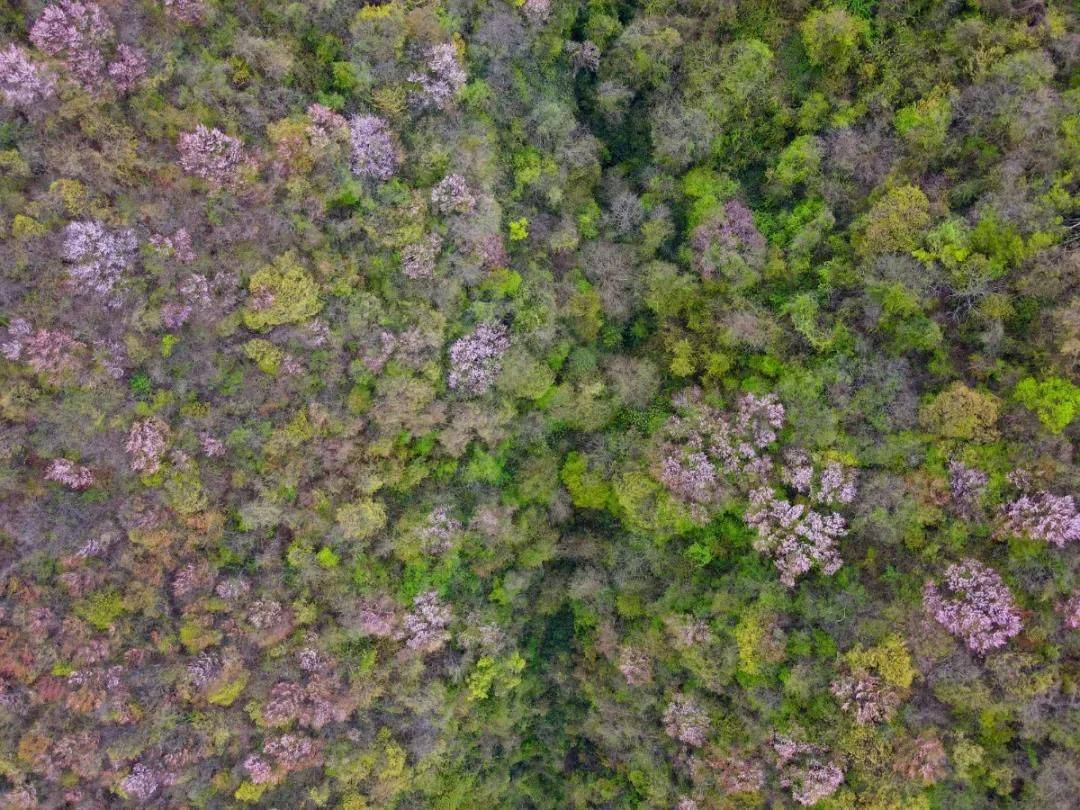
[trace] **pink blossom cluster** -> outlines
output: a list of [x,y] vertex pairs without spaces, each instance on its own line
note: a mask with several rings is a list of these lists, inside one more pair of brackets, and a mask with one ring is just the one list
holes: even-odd
[[451,619],[450,607],[440,599],[435,591],[431,590],[417,595],[413,601],[413,610],[404,619],[404,633],[407,648],[427,653],[437,651],[449,640],[450,636],[446,629]]
[[854,470],[835,461],[829,461],[821,472],[817,487],[811,491],[811,497],[819,504],[827,505],[848,504],[852,502],[856,495],[855,474]]
[[929,613],[950,632],[960,637],[973,652],[982,653],[1001,647],[1022,629],[1019,609],[1010,591],[996,572],[975,559],[966,559],[959,563],[950,565],[945,572],[944,595],[933,581],[928,581],[924,588],[924,606]]
[[161,308],[161,316],[164,326],[171,331],[183,326],[195,312],[196,307],[207,306],[210,302],[210,289],[208,280],[201,274],[191,274],[178,288],[183,301],[172,301],[164,303]]
[[155,416],[134,422],[127,440],[126,449],[131,458],[130,464],[133,471],[150,475],[156,472],[160,467],[160,461],[167,447],[169,433],[167,425]]
[[184,228],[178,228],[171,237],[160,234],[154,234],[149,241],[152,246],[164,254],[175,258],[182,263],[189,263],[195,260],[196,256],[189,232]]
[[247,772],[249,778],[253,784],[259,785],[271,783],[274,779],[273,768],[261,757],[255,754],[250,754],[244,759],[243,767]]
[[2,806],[10,808],[13,810],[37,810],[40,806],[36,788],[30,784],[24,784],[13,787],[0,796]]
[[285,619],[284,609],[278,601],[269,599],[258,599],[252,603],[247,615],[247,620],[255,629],[266,630],[279,626]]
[[741,276],[746,270],[757,270],[763,266],[766,255],[766,241],[754,224],[751,212],[745,205],[735,199],[724,204],[722,214],[710,218],[698,225],[691,234],[690,240],[693,268],[705,278]]
[[466,73],[458,61],[456,48],[451,42],[433,45],[429,50],[423,72],[412,73],[409,77],[409,81],[419,84],[421,104],[443,109],[448,107],[465,83],[467,78]]
[[462,529],[462,523],[452,516],[448,507],[444,506],[436,506],[430,514],[422,531],[425,552],[432,554],[440,554],[449,550]]
[[699,435],[703,447],[722,473],[731,475],[764,477],[771,469],[771,462],[760,457],[759,453],[775,441],[784,419],[784,407],[773,394],[760,395],[746,394],[739,398],[734,416],[729,416],[704,403],[699,389],[693,388],[678,395],[673,402],[683,415],[670,423],[670,427],[687,432],[688,439]]
[[[797,577],[815,566],[829,576],[843,564],[836,549],[836,540],[847,533],[846,521],[837,513],[821,514],[805,503],[791,503],[773,491],[774,463],[767,450],[776,441],[784,420],[784,407],[775,396],[747,394],[739,398],[735,414],[726,414],[704,402],[700,389],[692,388],[679,393],[673,400],[677,412],[663,428],[663,452],[657,477],[673,494],[690,504],[693,511],[704,518],[706,507],[724,501],[728,487],[748,493],[750,502],[744,518],[758,533],[754,548],[772,556],[785,584],[792,587]],[[778,479],[813,503],[830,506],[850,503],[856,496],[855,471],[835,461],[828,461],[818,476],[808,455],[804,451],[788,449]]]
[[121,93],[130,92],[146,74],[148,69],[148,61],[145,53],[142,49],[125,44],[118,45],[116,57],[108,64],[107,72],[117,90]]
[[352,168],[355,174],[386,181],[393,176],[401,160],[391,132],[385,120],[377,116],[369,115],[355,115],[349,121]]
[[447,383],[451,389],[458,390],[474,395],[482,395],[492,386],[501,369],[501,359],[510,346],[506,326],[500,323],[486,323],[480,325],[471,333],[459,339],[451,346],[449,354],[451,365]]
[[17,44],[11,44],[0,51],[0,99],[7,105],[26,110],[50,98],[55,93],[55,78],[48,69],[33,62],[27,50]]
[[808,496],[813,485],[814,468],[813,463],[808,454],[803,450],[795,448],[787,448],[784,452],[784,464],[780,471],[781,481],[796,492]]
[[828,461],[815,480],[815,469],[811,460],[806,452],[798,449],[787,449],[784,454],[785,463],[780,472],[781,481],[798,493],[809,496],[811,500],[822,505],[838,505],[851,503],[857,494],[855,470],[836,461]]
[[202,24],[206,11],[206,5],[205,0],[164,0],[164,7],[167,15],[181,22],[189,24]]
[[45,7],[31,29],[29,36],[32,43],[45,54],[62,59],[77,81],[86,89],[92,89],[99,81],[105,66],[105,60],[101,50],[114,36],[114,26],[97,3],[74,0],[61,0]]
[[819,747],[803,743],[799,743],[787,737],[779,736],[774,740],[773,746],[778,758],[781,786],[792,789],[792,798],[801,805],[810,806],[835,793],[844,780],[844,771],[834,762],[823,759],[824,751]]
[[394,605],[390,600],[384,599],[361,600],[356,619],[356,628],[361,634],[378,638],[392,638],[397,634],[398,618]]
[[475,209],[476,200],[465,179],[462,175],[455,173],[449,173],[431,190],[431,201],[436,210],[443,214],[456,213],[470,213]]
[[1002,512],[1003,522],[1000,534],[1022,536],[1044,541],[1061,548],[1080,539],[1080,516],[1073,495],[1058,496],[1046,491],[1030,495],[1026,494],[1005,505]]
[[407,245],[402,251],[402,270],[406,277],[414,280],[434,277],[436,259],[443,246],[442,237],[436,233],[429,233],[418,241]]
[[771,471],[772,461],[760,452],[775,440],[783,423],[784,407],[773,395],[758,396],[750,394],[740,397],[735,415],[730,416],[704,402],[700,389],[692,388],[677,394],[673,401],[677,411],[663,429],[666,441],[659,479],[677,496],[692,503],[705,504],[714,502],[721,497],[720,481],[723,475],[734,477],[740,483],[765,480]]
[[305,684],[283,681],[274,685],[262,711],[263,722],[272,727],[283,726],[293,722],[318,730],[330,723],[343,721],[348,715],[347,708],[335,699],[336,685],[320,676],[314,676]]
[[215,593],[221,598],[226,600],[233,601],[247,595],[250,591],[250,583],[242,577],[235,576],[221,580],[215,589]]
[[830,687],[832,693],[840,700],[842,709],[854,715],[856,721],[860,726],[885,721],[891,718],[900,702],[900,694],[876,675],[864,674],[845,676],[834,681]]
[[206,561],[190,562],[180,568],[173,577],[171,586],[174,597],[178,600],[184,600],[201,591],[206,591],[213,587],[216,577],[214,570]]
[[780,574],[780,581],[789,587],[794,587],[797,577],[817,566],[824,575],[832,575],[841,567],[842,561],[836,548],[836,541],[847,533],[845,520],[837,513],[824,515],[813,510],[804,504],[793,504],[777,496],[770,487],[762,487],[751,492],[749,506],[745,515],[746,524],[757,530],[758,535],[753,544],[756,550],[771,555]]
[[227,184],[233,180],[238,169],[245,159],[242,143],[239,139],[214,128],[199,124],[194,131],[180,133],[178,141],[181,168],[186,172],[199,177],[215,185]]
[[311,123],[306,130],[310,143],[317,148],[323,147],[335,140],[339,133],[343,133],[348,127],[348,123],[344,117],[323,105],[317,103],[309,105],[306,111]]
[[985,489],[989,479],[985,472],[968,466],[957,460],[951,460],[948,465],[950,488],[954,503],[961,515],[969,517],[974,515]]
[[203,651],[186,666],[186,672],[194,685],[201,688],[206,686],[215,680],[221,672],[223,667],[220,656],[216,653],[209,651]]
[[65,229],[62,253],[64,259],[72,265],[68,269],[69,279],[78,291],[104,295],[112,293],[122,275],[133,264],[138,243],[134,234],[130,229],[110,230],[98,221],[76,221],[68,224]]
[[666,733],[675,740],[696,747],[704,745],[710,728],[710,721],[707,714],[694,699],[683,695],[677,695],[672,698],[665,710],[662,719]]
[[474,247],[478,258],[485,270],[493,270],[508,267],[510,260],[509,254],[506,249],[502,236],[498,234],[488,234],[476,240]]
[[93,485],[94,481],[92,470],[88,467],[77,464],[65,458],[56,458],[51,461],[44,476],[46,480],[58,483],[70,489],[78,491],[86,489]]
[[77,362],[75,354],[86,346],[61,330],[33,329],[25,319],[17,318],[12,320],[8,328],[8,340],[0,344],[0,352],[7,360],[14,361],[22,360],[29,364],[36,372],[51,377],[55,377],[73,368]]
[[263,754],[275,762],[278,768],[287,771],[298,770],[310,767],[316,764],[319,758],[320,751],[317,742],[309,737],[293,734],[285,734],[277,738],[266,742],[263,747]]
[[160,786],[160,780],[153,770],[141,763],[137,763],[132,769],[130,773],[121,780],[120,786],[124,793],[131,797],[143,802],[147,801],[156,793]]

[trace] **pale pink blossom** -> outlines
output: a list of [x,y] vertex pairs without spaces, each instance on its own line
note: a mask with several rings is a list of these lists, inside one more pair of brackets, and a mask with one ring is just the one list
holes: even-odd
[[160,461],[167,448],[169,431],[167,425],[155,416],[137,421],[133,424],[127,440],[126,449],[131,458],[130,464],[134,472],[153,474],[160,468]]
[[124,93],[131,91],[146,74],[148,69],[148,62],[145,52],[141,49],[125,44],[120,44],[117,49],[116,57],[108,64],[107,72],[119,92]]
[[401,160],[391,132],[385,120],[376,116],[368,115],[358,115],[352,117],[349,122],[353,173],[381,180],[388,180],[395,172]]
[[420,594],[413,599],[413,611],[406,616],[404,622],[404,632],[406,639],[406,645],[409,649],[418,650],[426,653],[436,651],[448,641],[450,636],[446,629],[451,619],[450,607],[438,598],[436,592],[432,590]]
[[1009,639],[1019,633],[1022,628],[1019,609],[1010,591],[997,573],[977,560],[968,559],[956,564],[950,565],[945,574],[944,594],[933,581],[928,581],[924,588],[924,605],[928,612],[951,633],[960,637],[973,652],[982,653],[1004,646]]
[[748,525],[757,531],[754,548],[773,557],[782,583],[792,588],[797,578],[816,567],[825,575],[833,575],[843,563],[836,548],[836,541],[847,534],[846,521],[836,513],[824,515],[810,509],[805,504],[793,504],[777,496],[769,487],[762,487],[750,493],[750,503],[744,518]]
[[133,232],[128,229],[110,230],[98,221],[74,221],[65,227],[62,253],[64,260],[69,263],[68,274],[72,286],[79,292],[87,292],[105,296],[113,292],[123,275],[133,264],[138,243]]
[[78,491],[88,489],[94,482],[93,473],[89,467],[79,465],[65,458],[56,458],[51,461],[45,473],[45,479],[58,483],[70,489]]
[[29,34],[31,42],[45,54],[62,59],[77,81],[86,89],[93,89],[100,80],[106,62],[100,49],[113,38],[114,30],[112,23],[97,3],[74,0],[62,0],[44,8],[32,27]]
[[704,745],[710,726],[710,721],[708,715],[692,698],[682,695],[675,695],[669,703],[663,715],[663,721],[666,733],[675,740],[694,747]]
[[181,22],[197,25],[203,22],[206,11],[206,5],[205,0],[163,0],[164,7],[167,15]]
[[431,47],[428,52],[424,70],[410,75],[408,80],[419,85],[421,103],[442,109],[448,106],[466,82],[466,73],[459,63],[455,46],[451,43],[441,43]]
[[34,63],[26,49],[16,44],[12,44],[0,50],[0,100],[12,107],[28,110],[52,97],[55,91],[55,78],[46,67]]
[[443,214],[456,213],[466,214],[474,210],[476,203],[475,197],[471,191],[465,178],[461,174],[452,173],[446,175],[431,191],[431,201],[436,210]]
[[238,169],[245,159],[242,143],[239,139],[199,123],[194,131],[180,133],[178,144],[181,168],[186,172],[199,177],[215,185],[227,184],[233,180]]
[[1080,539],[1080,516],[1073,495],[1058,496],[1049,492],[1040,492],[1033,495],[1025,494],[1003,507],[1000,534],[1022,536],[1047,542],[1061,549]]
[[447,383],[451,389],[474,395],[481,395],[491,387],[501,370],[501,359],[510,346],[506,327],[500,323],[487,323],[477,326],[472,332],[454,343],[449,352],[451,367]]

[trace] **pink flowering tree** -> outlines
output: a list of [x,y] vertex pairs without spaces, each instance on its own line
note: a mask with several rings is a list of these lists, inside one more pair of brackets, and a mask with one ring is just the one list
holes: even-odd
[[802,806],[811,806],[835,793],[844,780],[844,772],[837,763],[826,758],[827,751],[818,746],[798,742],[788,737],[778,736],[773,743],[780,775],[780,783],[783,787],[791,789],[793,799]]
[[84,490],[92,486],[94,481],[93,474],[90,468],[76,463],[64,458],[56,458],[50,462],[45,474],[45,479],[77,491]]
[[[747,496],[749,503],[743,518],[756,532],[755,549],[772,557],[784,584],[792,588],[797,578],[815,568],[830,576],[842,565],[836,542],[847,534],[846,520],[833,509],[852,502],[856,496],[855,471],[831,459],[819,470],[805,451],[789,448],[783,452],[783,464],[776,467],[773,449],[784,423],[784,407],[775,396],[747,394],[739,399],[734,413],[723,411],[705,402],[700,390],[695,388],[679,393],[674,400],[676,412],[661,431],[661,455],[657,477],[671,493],[688,504],[694,516],[703,521],[737,495]],[[791,501],[781,492],[785,487],[795,496]]]
[[432,278],[434,276],[436,260],[443,246],[442,237],[436,233],[430,233],[416,242],[408,245],[402,249],[402,271],[407,278],[415,280]]
[[403,630],[406,646],[410,649],[426,653],[434,652],[442,647],[450,638],[447,628],[451,619],[450,607],[440,599],[435,591],[427,591],[416,596],[413,601],[413,610],[405,617]]
[[148,62],[145,52],[141,49],[126,44],[122,44],[118,46],[115,58],[109,62],[106,70],[116,89],[121,93],[131,92],[146,74],[148,69]]
[[1065,628],[1072,630],[1080,629],[1080,593],[1075,593],[1058,606],[1058,610],[1061,615]]
[[859,725],[866,725],[886,721],[891,718],[900,702],[900,694],[880,677],[864,672],[844,676],[834,681],[829,688],[841,703],[841,708],[851,714]]
[[27,320],[15,317],[9,325],[7,339],[0,343],[0,355],[11,361],[24,361],[37,372],[53,380],[76,367],[79,353],[87,347],[63,330],[33,329]]
[[777,496],[769,487],[762,487],[750,493],[750,504],[745,516],[746,523],[758,532],[753,544],[755,549],[771,556],[780,574],[781,582],[792,588],[798,577],[817,567],[824,575],[831,575],[841,568],[842,560],[836,548],[836,541],[846,534],[846,523],[838,513],[822,514],[801,503],[795,504]]
[[675,695],[669,703],[663,715],[663,722],[666,733],[673,739],[693,747],[700,747],[705,743],[710,727],[710,721],[708,715],[693,698],[683,695]]
[[69,223],[64,232],[62,254],[65,261],[69,263],[68,274],[71,283],[77,292],[108,296],[113,293],[123,275],[133,265],[138,244],[134,234],[130,229],[111,230],[98,221],[77,221]]
[[310,123],[306,130],[308,138],[313,147],[320,148],[326,146],[348,131],[348,123],[344,117],[321,104],[311,104],[306,110]]
[[193,25],[200,25],[204,20],[207,10],[205,0],[163,0],[164,7],[167,15],[177,21]]
[[167,449],[169,437],[168,425],[155,417],[138,420],[132,425],[126,445],[132,471],[151,475],[160,468],[161,459]]
[[74,0],[62,0],[56,3],[46,6],[31,28],[29,36],[32,43],[45,54],[61,59],[77,81],[86,89],[92,89],[100,79],[105,67],[105,59],[102,50],[114,37],[114,26],[97,3]]
[[181,168],[187,173],[197,176],[215,185],[223,185],[232,181],[245,158],[241,141],[216,129],[199,124],[194,131],[181,133],[178,142]]
[[977,560],[967,559],[959,563],[950,565],[945,573],[943,589],[930,580],[924,586],[924,606],[931,616],[951,633],[961,638],[972,651],[982,654],[1005,645],[1008,640],[1019,633],[1022,628],[1019,609],[1011,593],[1000,576],[992,569]]
[[473,332],[458,340],[451,346],[449,354],[451,366],[448,379],[450,389],[473,395],[481,395],[488,391],[495,381],[501,369],[501,360],[510,345],[506,327],[499,323],[479,325]]
[[431,190],[431,201],[435,209],[443,214],[456,213],[469,213],[473,211],[476,205],[476,198],[471,191],[465,178],[461,174],[452,173],[447,175]]
[[444,109],[448,107],[466,82],[466,73],[458,61],[456,47],[451,43],[441,43],[431,47],[428,51],[424,69],[409,76],[409,81],[416,83],[419,87],[419,100],[421,105]]
[[1059,548],[1063,548],[1080,539],[1080,516],[1073,495],[1057,495],[1047,492],[1040,492],[1033,495],[1023,495],[1002,508],[1002,520],[999,534],[1020,536],[1047,542]]
[[401,160],[401,156],[394,142],[393,136],[385,120],[377,116],[367,115],[357,115],[350,118],[349,125],[352,170],[355,174],[380,180],[387,180],[394,175]]
[[0,101],[9,106],[26,110],[52,97],[55,91],[55,78],[48,69],[33,62],[27,49],[15,44],[11,44],[0,50]]

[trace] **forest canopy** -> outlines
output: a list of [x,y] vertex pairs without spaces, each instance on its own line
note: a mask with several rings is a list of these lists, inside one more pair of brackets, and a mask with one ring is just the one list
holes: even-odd
[[1080,791],[1080,559],[1080,27],[1076,3],[1041,0],[11,0],[0,7],[0,806],[14,808],[575,808],[963,810],[990,807],[1074,808]]

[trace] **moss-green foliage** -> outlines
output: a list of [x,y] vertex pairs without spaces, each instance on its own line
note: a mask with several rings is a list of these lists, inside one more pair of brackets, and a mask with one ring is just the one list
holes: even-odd
[[1000,399],[991,394],[974,390],[959,382],[955,382],[924,405],[920,412],[919,419],[924,428],[943,438],[982,441],[992,440],[995,435],[994,429],[1001,403]]
[[345,504],[336,511],[336,518],[339,528],[345,537],[352,540],[364,540],[370,538],[383,528],[387,521],[386,510],[380,502],[372,500],[362,500],[357,502]]
[[1028,376],[1016,384],[1013,394],[1016,400],[1035,413],[1044,426],[1053,433],[1059,433],[1072,423],[1080,409],[1080,388],[1062,377],[1052,377],[1038,381]]
[[274,326],[305,321],[317,315],[322,306],[317,285],[303,266],[295,252],[288,252],[275,259],[273,263],[262,268],[252,275],[248,284],[249,292],[256,304],[249,303],[243,314],[244,323],[248,328],[258,331],[265,331]]
[[112,588],[93,592],[74,604],[74,612],[81,618],[88,622],[95,628],[100,631],[108,630],[114,622],[128,611],[123,596],[120,592]]

